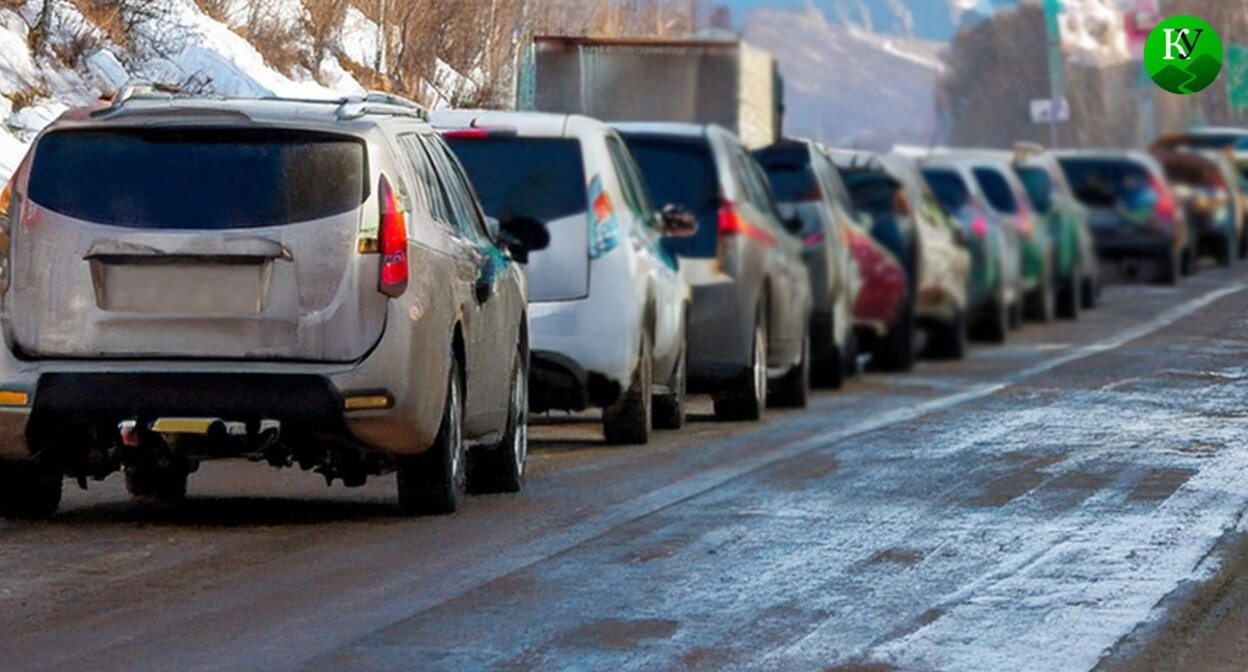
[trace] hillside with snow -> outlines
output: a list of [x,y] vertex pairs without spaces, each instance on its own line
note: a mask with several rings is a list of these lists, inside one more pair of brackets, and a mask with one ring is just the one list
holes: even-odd
[[[95,24],[80,8],[93,6],[65,0],[31,0],[21,7],[0,9],[0,121],[0,178],[7,180],[34,135],[69,107],[95,104],[131,81],[144,81],[181,90],[228,96],[279,96],[331,98],[363,89],[336,59],[325,59],[316,72],[305,72],[293,78],[268,65],[258,50],[226,23],[209,17],[193,0],[166,0],[148,4],[148,13],[129,15],[122,44],[103,26]],[[377,28],[365,21],[344,35],[358,42]]]
[[887,147],[894,143],[929,144],[936,140],[935,87],[944,67],[940,55],[945,46],[935,42],[879,34],[829,21],[817,10],[800,11],[759,10],[752,14],[743,31],[747,40],[772,52],[779,60],[786,87],[786,134],[812,137],[842,146]]

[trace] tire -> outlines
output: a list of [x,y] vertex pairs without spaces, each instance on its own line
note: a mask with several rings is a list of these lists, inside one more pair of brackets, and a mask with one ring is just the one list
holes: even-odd
[[1159,271],[1156,280],[1157,284],[1174,287],[1178,285],[1180,280],[1182,262],[1180,258],[1187,253],[1180,253],[1176,251],[1159,260]]
[[1093,278],[1084,278],[1081,283],[1081,296],[1082,308],[1086,310],[1096,309],[1099,301],[1099,284]]
[[757,421],[761,419],[767,403],[768,372],[767,367],[768,334],[765,310],[760,308],[756,319],[751,356],[751,364],[736,381],[714,396],[714,411],[717,421]]
[[1050,323],[1055,319],[1056,311],[1056,302],[1052,276],[1042,279],[1040,287],[1028,297],[1026,311],[1026,318],[1042,324]]
[[951,323],[941,325],[929,330],[929,336],[928,353],[930,357],[943,360],[960,360],[965,358],[967,350],[967,320],[964,312],[959,309]]
[[528,445],[528,386],[529,382],[528,351],[523,347],[518,350],[514,364],[507,425],[501,440],[493,446],[475,448],[472,452],[468,463],[467,486],[469,493],[477,494],[518,493],[523,487]]
[[1008,326],[1010,330],[1016,331],[1022,328],[1024,321],[1024,310],[1021,300],[1016,300],[1010,306],[1008,312]]
[[[834,390],[840,389],[844,384],[848,371],[846,349],[836,345],[835,338],[835,326],[833,326],[829,339],[830,345],[819,353],[811,365],[811,384],[821,389]],[[848,338],[852,339],[852,329]]]
[[1074,321],[1079,319],[1083,301],[1082,292],[1082,284],[1076,269],[1064,283],[1057,299],[1057,316],[1063,319]]
[[[1195,274],[1198,266],[1196,253],[1193,245],[1188,247],[1182,252],[1179,264],[1179,275],[1183,277],[1188,277]],[[1177,284],[1177,280],[1176,283],[1164,283],[1167,284]]]
[[0,517],[11,519],[39,520],[52,518],[59,507],[63,490],[63,476],[58,469],[32,462],[0,461]]
[[996,297],[993,301],[988,313],[982,318],[976,326],[975,333],[977,340],[996,345],[1004,344],[1007,340],[1010,329],[1010,308],[1006,306],[1002,297]]
[[877,366],[881,371],[902,373],[912,371],[915,362],[914,339],[915,324],[913,304],[911,300],[905,304],[902,315],[885,338],[881,340],[876,349],[874,356]]
[[603,426],[605,439],[608,443],[616,445],[646,445],[649,441],[652,428],[652,386],[653,364],[651,338],[649,334],[643,333],[639,350],[638,365],[634,371],[630,385],[617,402],[603,411]]
[[1225,235],[1218,247],[1217,262],[1220,267],[1230,267],[1233,263],[1236,254],[1235,245],[1235,235],[1233,232]]
[[851,328],[848,333],[847,343],[843,350],[842,363],[843,369],[843,378],[847,379],[856,376],[859,372],[859,349],[857,333]]
[[460,363],[452,356],[443,415],[437,436],[432,446],[424,454],[398,457],[397,462],[397,480],[400,511],[405,515],[444,515],[454,513],[461,505],[466,492],[466,455],[463,437],[463,409],[464,397]]
[[1239,233],[1238,240],[1238,254],[1240,259],[1248,259],[1248,221],[1245,221],[1244,226]]
[[128,493],[135,499],[157,503],[170,504],[181,502],[186,496],[190,469],[183,459],[175,457],[162,464],[155,459],[146,460],[138,464],[126,466],[124,470],[125,482]]
[[682,351],[672,377],[668,384],[669,390],[668,394],[655,395],[652,401],[653,405],[653,424],[654,428],[665,430],[679,430],[685,426],[687,418],[686,410],[687,382],[687,351]]
[[804,335],[800,361],[777,383],[775,392],[769,398],[769,405],[779,408],[803,409],[807,407],[809,400],[811,369],[811,340],[809,334]]

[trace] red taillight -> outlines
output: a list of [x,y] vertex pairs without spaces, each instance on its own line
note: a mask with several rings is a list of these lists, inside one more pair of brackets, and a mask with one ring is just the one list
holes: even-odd
[[407,239],[406,220],[398,199],[387,178],[382,175],[379,186],[379,195],[381,211],[379,234],[379,247],[382,258],[379,288],[382,293],[395,298],[404,292],[408,284]]
[[1150,186],[1157,195],[1158,199],[1155,208],[1155,213],[1159,218],[1167,220],[1167,224],[1172,223],[1177,213],[1177,206],[1174,195],[1168,187],[1158,176],[1150,174],[1149,178]]
[[719,232],[721,235],[726,234],[738,234],[745,233],[749,226],[741,216],[732,202],[725,199],[722,203],[719,213]]
[[988,223],[982,212],[976,207],[972,206],[974,216],[970,226],[971,233],[979,238],[983,238],[987,236],[989,229]]
[[473,129],[466,129],[448,130],[442,132],[443,137],[448,140],[467,139],[481,139],[489,137],[490,133],[487,129],[471,128]]

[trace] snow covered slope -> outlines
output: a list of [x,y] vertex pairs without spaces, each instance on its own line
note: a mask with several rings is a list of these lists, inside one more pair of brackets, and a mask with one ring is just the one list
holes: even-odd
[[943,67],[940,56],[944,44],[877,34],[827,21],[819,10],[809,9],[803,12],[758,10],[745,25],[745,39],[772,52],[779,59],[786,86],[786,134],[808,136],[838,145],[887,148],[895,142],[926,145],[936,141],[934,90]]
[[[18,9],[0,9],[0,121],[0,179],[7,180],[35,134],[68,107],[91,104],[112,93],[130,78],[223,95],[250,96],[272,95],[329,98],[361,88],[335,61],[322,66],[319,78],[333,84],[332,89],[317,82],[312,75],[297,81],[270,67],[255,47],[228,26],[207,16],[192,0],[165,0],[151,17],[136,22],[124,46],[109,40],[106,32],[86,18],[70,0],[49,0],[48,15],[41,18],[43,0],[30,0]],[[42,32],[42,45],[32,38],[32,29]]]

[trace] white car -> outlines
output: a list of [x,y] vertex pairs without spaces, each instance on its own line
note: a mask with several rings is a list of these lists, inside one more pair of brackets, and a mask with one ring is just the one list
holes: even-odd
[[435,113],[433,121],[466,167],[489,216],[507,221],[526,219],[544,223],[550,231],[550,247],[532,255],[527,271],[530,286],[531,360],[530,408],[535,412],[603,408],[604,435],[610,443],[647,444],[652,427],[675,429],[685,424],[686,326],[691,297],[675,256],[662,246],[664,236],[690,236],[697,230],[692,218],[674,208],[655,209],[630,151],[612,128],[588,117],[550,114],[456,111]]

